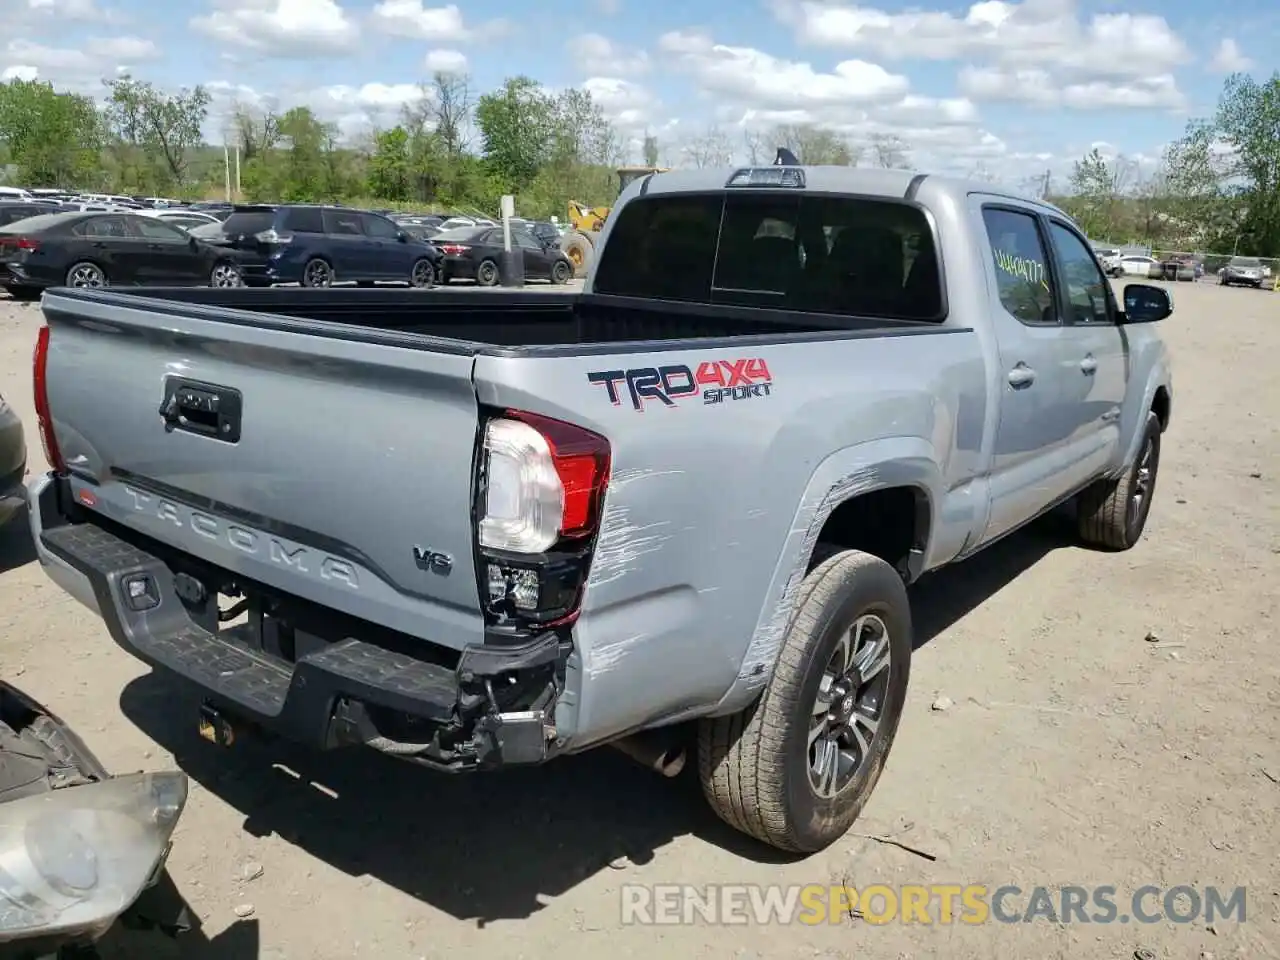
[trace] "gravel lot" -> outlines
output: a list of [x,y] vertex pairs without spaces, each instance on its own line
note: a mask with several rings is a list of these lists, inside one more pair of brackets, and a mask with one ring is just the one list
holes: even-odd
[[[853,834],[827,852],[800,862],[776,858],[718,824],[689,784],[664,782],[610,750],[500,777],[446,778],[370,754],[307,756],[274,744],[221,752],[197,739],[192,693],[150,673],[112,643],[100,623],[44,579],[21,521],[0,532],[0,672],[63,715],[115,771],[178,765],[193,777],[193,792],[171,859],[172,873],[204,921],[203,943],[168,952],[115,941],[113,955],[202,958],[442,958],[464,952],[486,958],[763,957],[1129,958],[1280,957],[1280,673],[1275,655],[1280,605],[1280,294],[1202,284],[1177,284],[1177,313],[1161,325],[1176,357],[1174,415],[1147,537],[1133,552],[1113,556],[1078,549],[1056,515],[920,586],[914,596],[920,641],[906,713],[886,774],[855,834],[892,835],[936,860]],[[1143,884],[1248,887],[1246,923],[1122,924],[875,925],[854,918],[816,927],[622,927],[619,888],[623,883],[838,883],[1114,885],[1121,901]],[[30,396],[30,355],[41,313],[0,296],[0,389],[27,422],[33,470],[43,469]]]

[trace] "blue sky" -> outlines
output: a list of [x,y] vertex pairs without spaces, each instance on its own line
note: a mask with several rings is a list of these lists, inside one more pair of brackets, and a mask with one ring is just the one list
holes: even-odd
[[591,91],[635,148],[646,129],[659,137],[666,163],[687,162],[691,146],[713,141],[741,154],[747,132],[786,122],[827,126],[860,143],[891,135],[909,145],[914,163],[924,169],[988,173],[1010,181],[1051,170],[1059,177],[1093,144],[1149,165],[1190,117],[1210,113],[1226,73],[1240,68],[1265,77],[1280,64],[1280,8],[1255,0],[1220,0],[1206,20],[1202,4],[1137,0],[1122,7],[1072,0],[984,0],[972,5],[935,0],[914,7],[887,0],[858,5],[844,0],[689,0],[668,4],[627,0],[552,0],[532,5],[503,0],[476,0],[455,6],[429,0],[4,0],[20,8],[0,48],[0,76],[39,76],[69,89],[100,90],[100,79],[128,67],[134,75],[167,86],[207,84],[216,96],[211,136],[231,103],[311,106],[353,138],[391,121],[435,66],[468,71],[477,92],[496,87],[503,77],[523,72],[553,89],[579,84]]

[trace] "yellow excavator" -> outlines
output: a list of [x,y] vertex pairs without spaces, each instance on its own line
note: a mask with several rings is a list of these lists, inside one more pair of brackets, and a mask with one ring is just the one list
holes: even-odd
[[[561,248],[574,265],[576,277],[584,277],[594,259],[594,250],[600,233],[611,211],[610,207],[601,206],[593,207],[571,200],[568,204],[568,219],[571,229],[561,240]],[[651,174],[667,172],[670,168],[663,168],[647,166],[628,166],[619,168],[615,171],[619,180],[619,195],[635,180]]]

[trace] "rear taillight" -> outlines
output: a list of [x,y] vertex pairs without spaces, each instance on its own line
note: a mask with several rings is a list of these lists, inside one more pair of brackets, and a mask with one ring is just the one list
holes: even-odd
[[565,622],[575,614],[600,522],[604,493],[610,477],[611,448],[606,438],[578,426],[530,413],[507,410],[486,423],[483,439],[477,517],[477,540],[482,557],[481,584],[490,614],[541,622]]
[[48,396],[47,370],[50,329],[47,325],[39,329],[33,360],[33,375],[34,401],[39,431],[46,459],[50,466],[58,473],[66,473],[66,466],[59,449],[54,431]]
[[437,247],[441,253],[450,256],[460,256],[466,253],[470,249],[468,245],[447,243],[445,244],[438,244]]
[[34,252],[40,250],[40,244],[38,240],[28,237],[17,237],[15,245],[19,251],[25,251]]
[[254,237],[258,242],[269,244],[287,244],[292,242],[293,238],[292,234],[280,234],[274,228],[256,233]]

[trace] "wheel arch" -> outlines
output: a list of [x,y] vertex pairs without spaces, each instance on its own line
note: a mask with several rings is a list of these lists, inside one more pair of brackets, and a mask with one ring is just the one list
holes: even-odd
[[[905,550],[901,557],[884,557],[908,582],[926,569],[937,526],[937,517],[943,484],[933,445],[923,438],[899,437],[873,441],[840,450],[827,457],[812,472],[780,552],[754,631],[745,647],[737,680],[711,713],[732,713],[753,700],[768,680],[795,610],[797,594],[825,534],[836,547],[858,549],[877,555]],[[895,510],[870,535],[857,522],[879,506]]]

